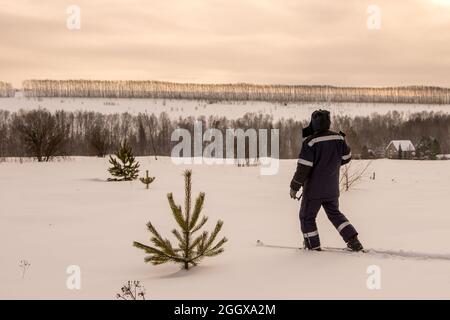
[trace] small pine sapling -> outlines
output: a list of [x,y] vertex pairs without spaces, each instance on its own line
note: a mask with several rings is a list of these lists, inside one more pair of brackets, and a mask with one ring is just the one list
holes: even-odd
[[109,178],[108,181],[131,181],[137,179],[139,171],[140,164],[135,159],[132,148],[125,140],[119,147],[115,154],[115,157],[111,156],[110,157],[109,161],[112,167],[108,169],[109,173],[116,178]]
[[149,172],[150,171],[146,170],[146,175],[145,177],[141,177],[140,180],[142,183],[146,185],[146,189],[149,189],[149,185],[155,180],[155,177],[149,177]]
[[205,216],[200,216],[203,206],[205,198],[205,193],[200,193],[195,202],[193,211],[191,207],[191,191],[192,183],[191,181],[192,173],[189,169],[184,172],[185,188],[185,207],[183,212],[181,207],[175,204],[172,193],[167,194],[168,200],[173,216],[181,230],[173,229],[172,232],[178,241],[178,247],[175,248],[168,239],[163,239],[151,222],[146,225],[152,236],[151,241],[155,247],[148,246],[134,241],[134,246],[145,251],[148,255],[143,261],[157,265],[171,262],[181,264],[183,268],[187,270],[192,266],[196,266],[202,258],[216,256],[224,251],[223,246],[227,239],[225,237],[216,243],[215,241],[223,225],[223,221],[219,220],[211,234],[204,230],[200,235],[193,237],[205,224],[209,219]]

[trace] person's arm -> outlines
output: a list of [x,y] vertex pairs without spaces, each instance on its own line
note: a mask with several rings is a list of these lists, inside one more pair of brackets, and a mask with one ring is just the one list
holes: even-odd
[[303,145],[298,159],[296,171],[291,181],[290,186],[291,190],[297,191],[303,186],[305,182],[308,178],[310,174],[314,164],[314,152],[313,147],[309,147],[307,143],[303,143]]
[[351,150],[344,138],[343,142],[342,157],[341,165],[344,165],[350,162],[352,158]]

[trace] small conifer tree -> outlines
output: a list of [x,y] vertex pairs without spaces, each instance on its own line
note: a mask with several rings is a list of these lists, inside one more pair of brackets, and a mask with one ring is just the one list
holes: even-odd
[[142,183],[146,185],[146,189],[148,189],[150,184],[155,180],[155,177],[149,177],[148,170],[146,170],[146,175],[145,177],[141,177],[140,180]]
[[168,239],[163,239],[151,222],[148,222],[147,227],[152,235],[151,241],[154,246],[148,246],[135,241],[133,245],[149,254],[144,260],[155,265],[171,262],[178,263],[182,265],[184,269],[188,270],[192,266],[196,266],[202,258],[216,256],[224,251],[223,246],[227,240],[224,236],[220,241],[216,242],[215,241],[224,223],[220,219],[210,235],[206,230],[194,238],[194,234],[204,226],[208,219],[206,216],[200,217],[203,206],[205,197],[205,193],[200,193],[195,202],[193,209],[191,207],[191,179],[192,173],[189,169],[184,172],[185,186],[185,207],[183,212],[181,207],[175,204],[172,193],[167,194],[168,201],[174,218],[181,230],[173,229],[172,232],[178,241],[178,246],[174,247]]
[[132,148],[125,140],[119,147],[115,154],[115,157],[111,156],[110,157],[109,161],[112,167],[108,169],[109,173],[116,178],[109,178],[108,181],[129,181],[137,179],[139,171],[140,164],[135,159]]

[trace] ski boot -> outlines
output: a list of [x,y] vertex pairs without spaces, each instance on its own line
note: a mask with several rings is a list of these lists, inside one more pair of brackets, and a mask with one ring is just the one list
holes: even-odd
[[355,251],[356,252],[361,251],[364,249],[360,241],[359,241],[357,236],[355,235],[347,241],[347,246],[351,251]]
[[318,251],[322,251],[320,247],[315,248],[311,248],[309,242],[305,239],[303,243],[304,244],[303,249],[305,250]]

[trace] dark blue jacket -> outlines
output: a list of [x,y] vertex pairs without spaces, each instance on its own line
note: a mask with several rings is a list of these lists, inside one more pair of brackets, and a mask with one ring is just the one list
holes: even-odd
[[327,130],[308,137],[303,143],[299,157],[296,171],[290,185],[291,189],[298,191],[303,185],[303,197],[310,199],[327,199],[339,197],[339,178],[341,165],[348,163],[351,159],[351,151],[345,141],[344,135]]

